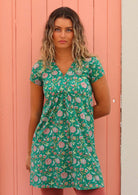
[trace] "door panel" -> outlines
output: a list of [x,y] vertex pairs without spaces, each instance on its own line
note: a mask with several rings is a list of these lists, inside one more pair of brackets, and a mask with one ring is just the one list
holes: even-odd
[[[29,78],[32,65],[35,63],[40,56],[40,50],[44,28],[49,15],[53,10],[61,6],[68,6],[75,10],[79,15],[84,26],[87,39],[87,44],[90,51],[99,56],[100,59],[105,71],[109,86],[111,98],[111,115],[95,120],[95,135],[96,149],[102,170],[105,183],[106,195],[120,195],[120,112],[121,66],[121,1],[119,0],[114,1],[110,0],[89,0],[85,1],[81,0],[76,0],[72,1],[68,0],[50,0],[44,1],[32,0],[18,0],[6,1],[2,0],[0,8],[1,18],[1,22],[0,37],[2,46],[0,54],[1,72],[0,70],[1,82],[1,91],[0,100],[1,116],[0,147],[1,168],[0,185],[0,194],[9,195],[7,194],[16,195],[31,194],[36,195],[41,194],[39,189],[29,186],[29,173],[25,167],[25,163],[27,151],[27,141],[30,110],[30,83]],[[67,188],[63,190],[65,195],[75,194],[72,188]]]

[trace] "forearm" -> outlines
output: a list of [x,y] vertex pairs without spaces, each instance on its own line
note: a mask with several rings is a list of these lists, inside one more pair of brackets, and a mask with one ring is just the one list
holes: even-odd
[[33,135],[35,130],[38,123],[40,119],[40,117],[35,116],[34,118],[34,116],[30,118],[29,126],[28,133],[28,147],[27,152],[29,156],[31,154],[31,150]]
[[103,105],[97,105],[93,106],[93,118],[96,119],[104,116],[109,114],[110,112],[110,107],[106,107]]

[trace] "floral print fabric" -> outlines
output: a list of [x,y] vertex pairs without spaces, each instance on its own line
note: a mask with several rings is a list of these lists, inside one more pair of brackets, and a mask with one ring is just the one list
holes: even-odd
[[45,98],[45,102],[43,108],[40,120],[33,135],[31,151],[30,181],[30,185],[40,188],[67,188],[72,187],[81,190],[92,189],[104,187],[104,182],[98,158],[95,150],[94,129],[93,109],[92,90],[92,83],[101,78],[105,73],[101,64],[97,57],[94,56],[84,61],[83,59],[83,66],[79,70],[74,62],[72,64],[64,76],[54,61],[51,65],[44,70],[42,64],[42,60],[38,60],[33,66],[31,71],[30,80],[37,85],[42,86]]

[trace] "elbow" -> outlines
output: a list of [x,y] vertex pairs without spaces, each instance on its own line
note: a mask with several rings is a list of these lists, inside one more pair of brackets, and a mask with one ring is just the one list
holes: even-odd
[[94,107],[94,119],[96,119],[110,114],[111,110],[110,104],[104,104],[100,103],[102,104],[96,104]]
[[107,115],[109,115],[111,111],[110,110],[106,110],[104,114]]
[[101,112],[102,116],[105,116],[110,114],[111,110],[111,106],[110,102],[106,103],[102,102],[103,103],[99,104],[99,111]]

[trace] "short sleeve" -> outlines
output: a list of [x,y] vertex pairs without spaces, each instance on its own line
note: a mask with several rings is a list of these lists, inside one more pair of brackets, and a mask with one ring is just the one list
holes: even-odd
[[31,73],[30,76],[30,81],[31,81],[36,84],[40,86],[43,86],[42,71],[42,63],[40,61],[40,60],[36,62],[32,67]]
[[99,61],[97,57],[94,56],[94,58],[93,56],[89,62],[89,75],[90,83],[92,83],[96,81],[102,77],[105,73],[105,72],[100,61]]

